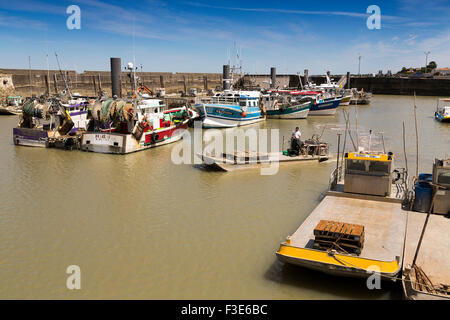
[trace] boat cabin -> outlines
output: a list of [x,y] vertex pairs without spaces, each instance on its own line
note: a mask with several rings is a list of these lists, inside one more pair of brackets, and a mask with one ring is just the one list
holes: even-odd
[[164,126],[164,121],[166,121],[163,111],[166,109],[166,106],[162,100],[156,99],[145,99],[141,100],[137,106],[137,110],[138,122],[143,122],[141,121],[149,122],[149,126],[153,129],[157,129]]
[[220,93],[216,93],[211,99],[212,104],[221,104],[238,105],[241,107],[259,107],[259,99],[260,93],[255,91],[247,91],[249,92],[244,91],[238,92],[229,91],[225,91]]
[[381,196],[390,196],[391,192],[393,160],[394,156],[391,152],[387,154],[379,153],[351,152],[353,153],[345,153],[345,165],[344,188],[344,192]]
[[20,96],[8,96],[7,99],[7,105],[10,106],[18,106],[20,105],[22,101],[22,97]]

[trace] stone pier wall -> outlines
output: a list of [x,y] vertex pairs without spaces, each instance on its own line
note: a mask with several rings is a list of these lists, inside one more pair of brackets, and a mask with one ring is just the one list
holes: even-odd
[[[159,72],[136,72],[143,82],[149,89],[154,91],[158,88],[165,88],[167,94],[174,93],[187,92],[194,87],[199,92],[203,90],[215,89],[222,86],[222,74],[217,73],[181,73]],[[8,74],[12,76],[16,94],[24,96],[30,96],[30,94],[39,95],[45,93],[47,89],[46,79],[49,75],[48,84],[50,88],[50,93],[60,92],[65,88],[63,74],[58,70],[31,70],[30,76],[30,70],[22,69],[0,69],[0,73]],[[99,86],[99,76],[101,88],[111,95],[111,79],[109,71],[85,71],[81,73],[71,70],[68,71],[63,71],[69,87],[72,92],[77,92],[83,95],[95,96]],[[127,72],[122,72],[122,94],[131,91],[131,82]],[[56,86],[54,79],[56,75]]]

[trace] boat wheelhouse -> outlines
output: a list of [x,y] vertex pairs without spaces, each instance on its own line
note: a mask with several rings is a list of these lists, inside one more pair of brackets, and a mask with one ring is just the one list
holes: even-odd
[[195,107],[203,118],[203,128],[223,128],[236,127],[251,124],[265,120],[260,108],[260,91],[238,91],[226,90],[213,95],[210,101],[195,105]]

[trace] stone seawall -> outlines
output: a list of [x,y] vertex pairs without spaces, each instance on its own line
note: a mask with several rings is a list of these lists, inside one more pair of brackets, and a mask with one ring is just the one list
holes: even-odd
[[[450,96],[450,79],[439,79],[411,78],[351,76],[350,85],[353,88],[363,89],[368,92],[379,94],[413,95],[415,91],[417,95],[436,96]],[[222,87],[222,73],[181,73],[159,72],[136,72],[145,85],[154,91],[158,88],[165,88],[166,94],[187,92],[194,87],[197,91],[220,88]],[[47,91],[47,82],[51,93],[59,92],[64,89],[63,76],[59,70],[50,70],[47,74],[47,70],[31,70],[31,77],[28,69],[0,69],[0,73],[11,75],[16,94],[27,96],[31,93],[38,95]],[[111,80],[109,71],[85,71],[81,73],[71,70],[64,73],[72,92],[77,92],[83,95],[95,96],[100,85],[102,89],[111,95]],[[243,84],[263,88],[270,88],[270,75],[245,75]],[[299,86],[299,75],[281,74],[276,77],[276,87],[281,88],[289,87],[294,88]],[[122,72],[122,93],[131,92],[131,83],[127,72]],[[317,84],[325,83],[325,76],[310,76],[310,80]],[[341,78],[341,75],[332,75],[331,78],[337,81]],[[301,76],[301,80],[304,85],[306,80]],[[49,73],[49,77],[46,83],[46,79]],[[54,79],[56,76],[56,84]]]
[[[423,78],[408,78],[386,77],[364,77],[350,76],[350,88],[364,89],[367,92],[371,92],[375,94],[413,95],[415,91],[417,95],[432,96],[450,96],[450,78],[443,79]],[[276,87],[281,88],[289,87],[294,88],[299,87],[299,75],[277,75],[276,82]],[[270,84],[270,75],[245,75],[245,83],[264,88],[269,88]],[[319,84],[326,82],[325,76],[310,76],[310,81]],[[332,79],[337,82],[343,75],[331,75]],[[300,76],[302,83],[305,84],[304,76]]]
[[450,96],[450,79],[403,78],[381,78],[371,77],[361,78],[355,77],[350,80],[351,87],[355,87],[359,89],[364,88],[365,91],[374,93],[375,94],[385,94],[408,95],[413,95],[416,91],[416,95],[431,96]]
[[[158,88],[165,88],[166,94],[184,92],[189,92],[190,89],[194,88],[198,91],[209,89],[214,89],[222,86],[222,74],[216,73],[181,73],[159,72],[136,72],[143,82],[149,89],[154,91]],[[59,70],[31,70],[31,77],[30,70],[22,69],[0,69],[0,73],[12,75],[12,80],[14,84],[16,94],[24,96],[30,96],[30,93],[37,95],[42,94],[47,91],[47,81],[50,88],[50,93],[60,92],[65,88],[63,76]],[[110,96],[111,92],[111,77],[109,71],[84,71],[82,74],[72,70],[62,72],[64,73],[71,91],[80,93],[82,95],[94,96],[100,85]],[[122,72],[122,95],[132,90],[131,82],[127,72]],[[56,76],[56,84],[54,80]]]

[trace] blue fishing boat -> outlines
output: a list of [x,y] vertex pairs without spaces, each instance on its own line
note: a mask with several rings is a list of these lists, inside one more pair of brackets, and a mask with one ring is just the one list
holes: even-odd
[[226,90],[216,94],[212,97],[210,102],[198,104],[195,105],[196,110],[198,111],[203,120],[202,124],[204,128],[223,128],[236,127],[251,124],[265,120],[261,112],[260,105],[260,91],[236,91]]
[[309,115],[334,115],[343,98],[342,96],[336,97],[326,97],[327,93],[312,91],[299,91],[297,92],[292,92],[291,95],[299,95],[312,98],[311,106],[309,111]]
[[312,115],[333,115],[335,114],[340,103],[342,99],[342,97],[338,97],[334,98],[322,99],[318,98],[315,102],[312,103],[309,114]]

